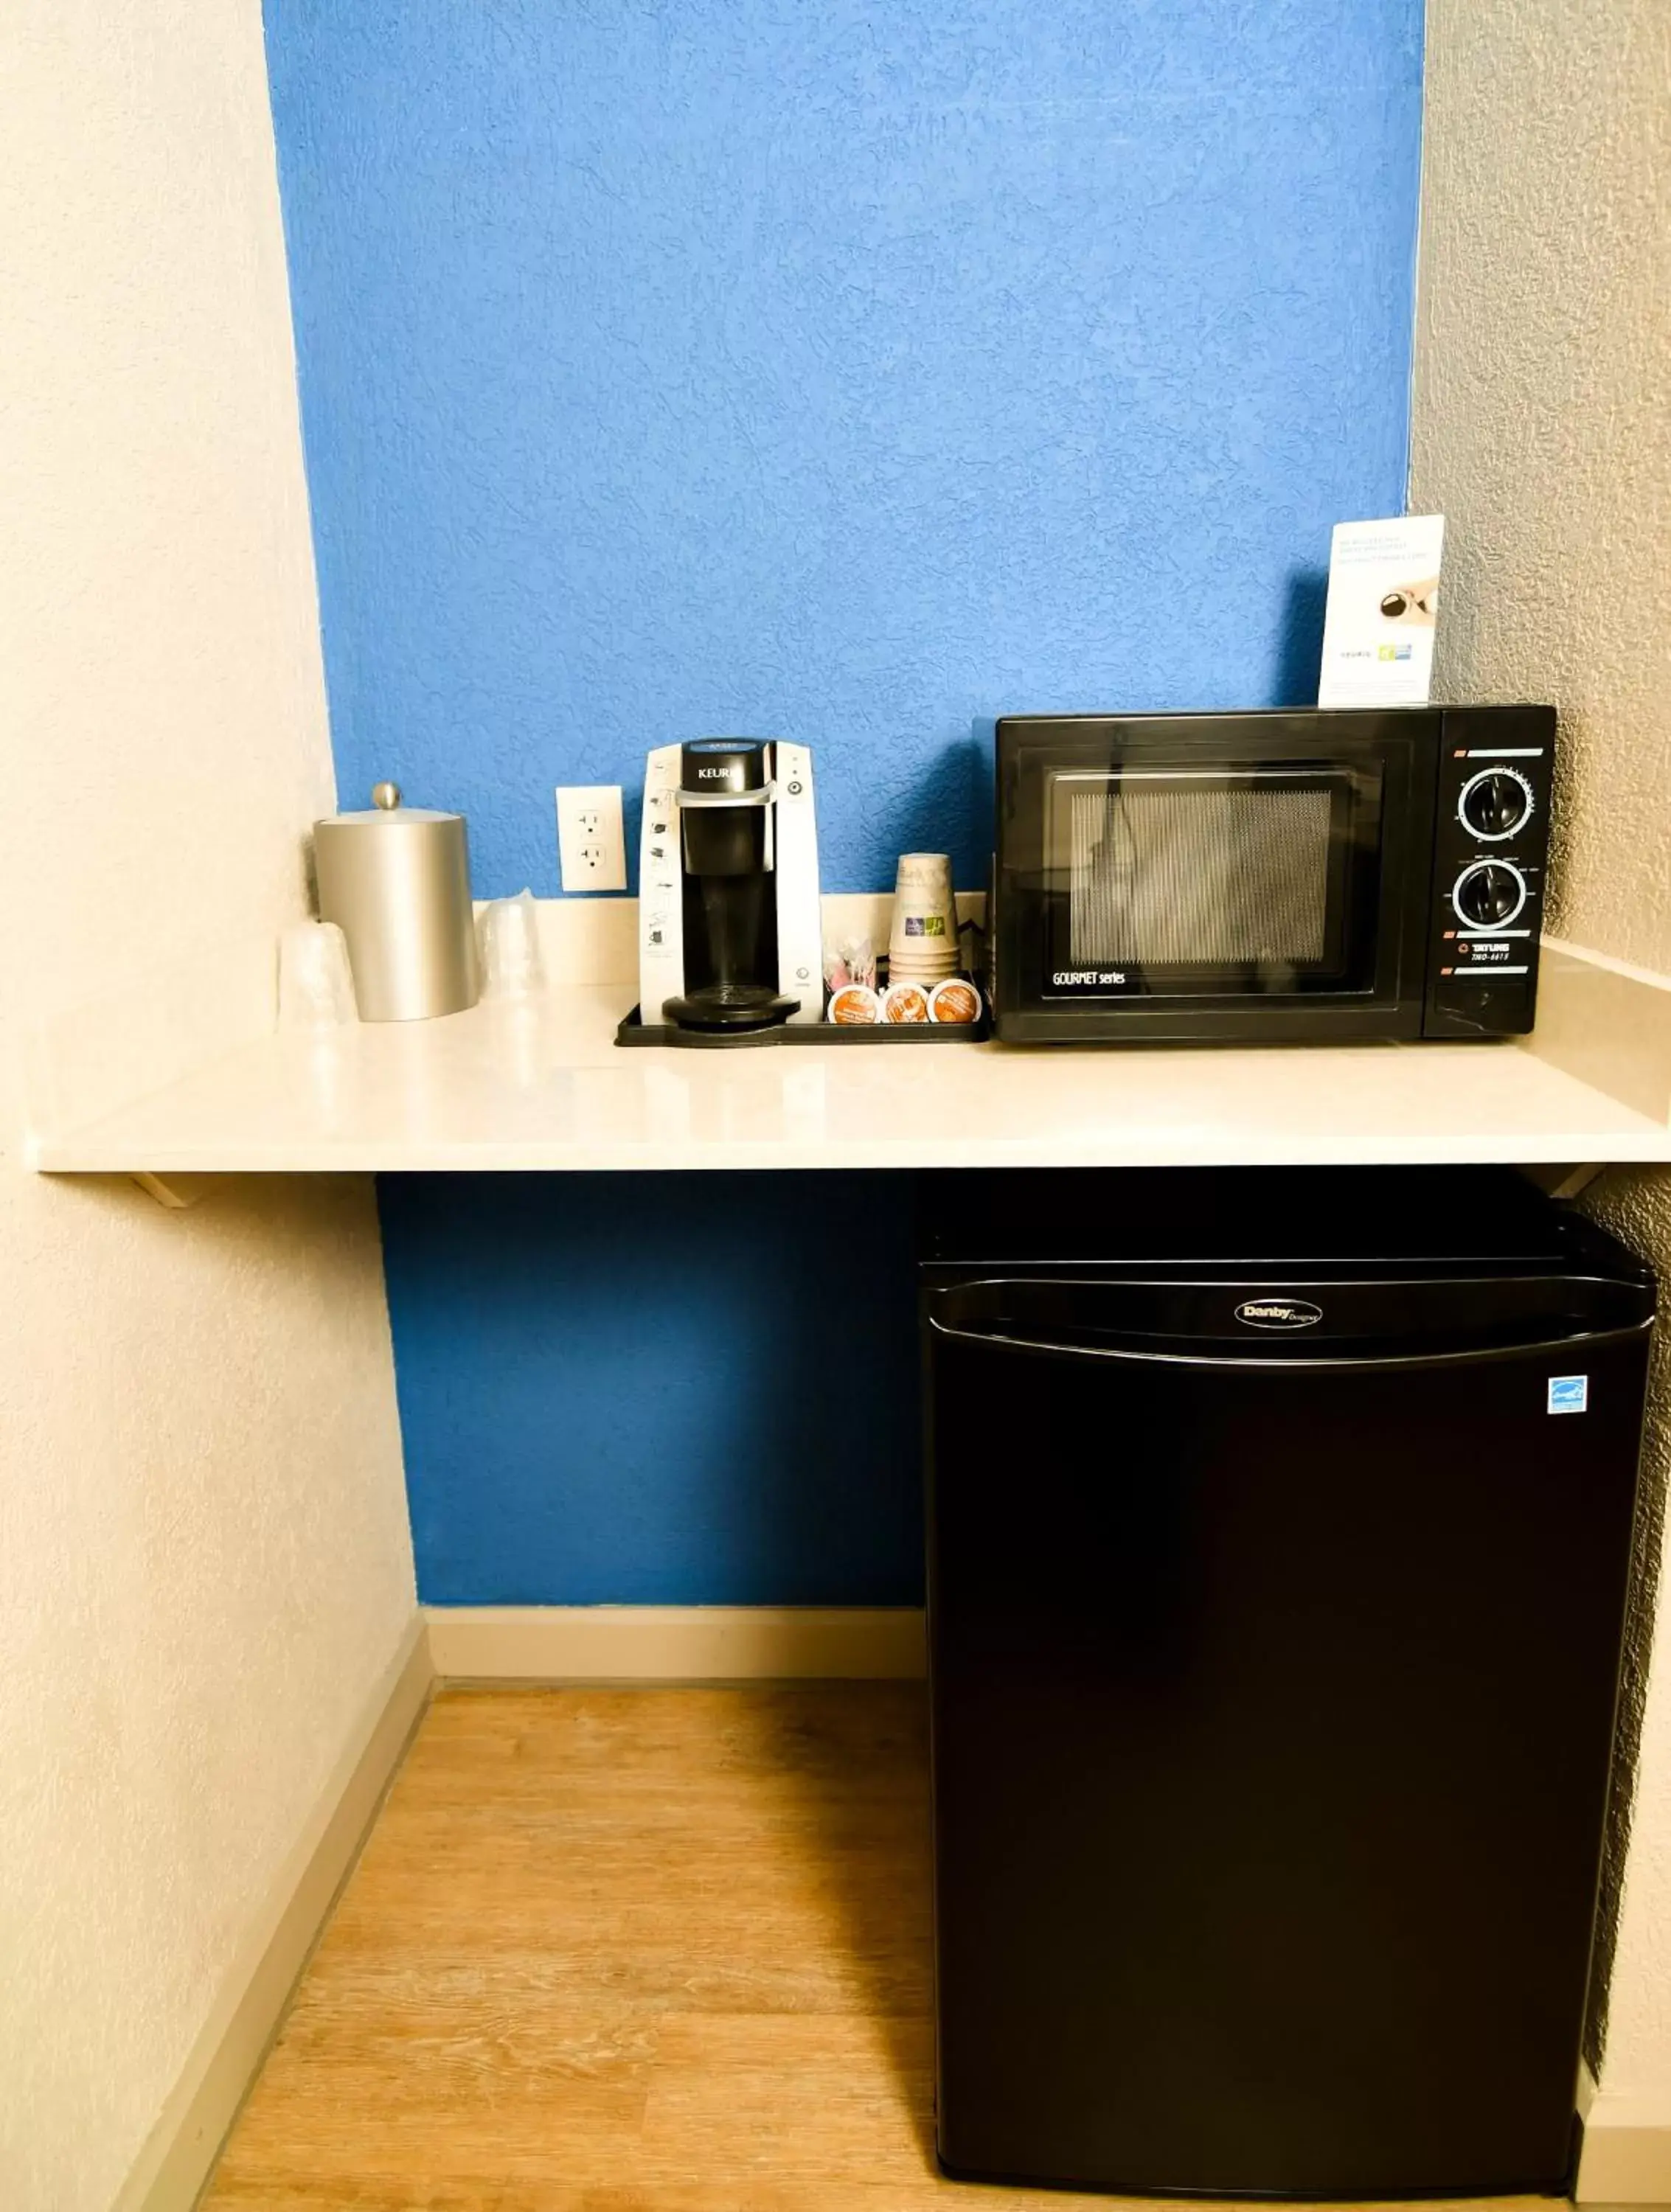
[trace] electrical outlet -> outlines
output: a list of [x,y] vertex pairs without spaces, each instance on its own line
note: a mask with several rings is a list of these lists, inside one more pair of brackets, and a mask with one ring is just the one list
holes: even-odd
[[556,787],[556,793],[562,885],[565,894],[621,891],[627,888],[621,787]]

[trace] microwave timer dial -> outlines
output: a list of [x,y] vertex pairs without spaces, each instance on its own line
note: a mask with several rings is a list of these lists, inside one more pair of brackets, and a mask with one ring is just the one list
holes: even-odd
[[1534,797],[1530,780],[1518,769],[1496,767],[1480,771],[1464,784],[1458,799],[1458,816],[1464,826],[1475,836],[1487,842],[1510,838],[1526,823],[1534,811]]
[[1475,862],[1464,868],[1456,879],[1451,894],[1453,908],[1464,926],[1478,928],[1502,928],[1513,922],[1526,903],[1529,888],[1519,868],[1505,860],[1488,860]]

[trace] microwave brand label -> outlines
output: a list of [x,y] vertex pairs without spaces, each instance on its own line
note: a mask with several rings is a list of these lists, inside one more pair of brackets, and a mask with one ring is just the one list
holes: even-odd
[[1053,988],[1097,987],[1124,986],[1128,980],[1125,970],[1054,970],[1051,980]]
[[1322,1309],[1308,1301],[1258,1297],[1243,1302],[1235,1310],[1236,1318],[1248,1327],[1272,1330],[1293,1330],[1312,1327],[1323,1320]]

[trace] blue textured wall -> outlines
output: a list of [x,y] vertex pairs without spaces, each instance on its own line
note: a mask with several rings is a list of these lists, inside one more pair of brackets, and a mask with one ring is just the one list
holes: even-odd
[[[417,799],[469,813],[479,892],[556,890],[550,787],[561,781],[637,782],[648,744],[718,729],[790,735],[817,747],[825,884],[882,887],[901,848],[950,846],[964,883],[982,878],[987,799],[969,721],[995,710],[1271,703],[1315,696],[1322,571],[1332,522],[1401,507],[1420,105],[1419,0],[265,0],[337,773],[347,795],[391,773]],[[900,1587],[893,1491],[915,1420],[903,1369],[881,1368],[865,1443],[881,1473],[842,1463],[860,1442],[837,1430],[812,1486],[870,1517],[814,1593],[801,1453],[757,1425],[723,1457],[630,1378],[641,1293],[628,1255],[592,1280],[568,1263],[574,1224],[556,1194],[531,1213],[475,1185],[431,1210],[418,1194],[387,1197],[397,1351],[426,1595],[884,1595]],[[696,1187],[658,1202],[676,1228],[702,1219],[673,1294],[693,1310],[754,1253],[759,1209],[712,1220]],[[770,1267],[831,1250],[828,1194],[799,1188],[771,1201]],[[511,1386],[476,1310],[513,1266],[532,1307]],[[725,1356],[740,1382],[768,1358],[767,1320],[739,1296]],[[879,1273],[898,1256],[853,1205],[854,1267]]]
[[889,887],[900,849],[953,847],[963,882],[983,881],[987,802],[968,763],[970,718],[1003,709],[1251,705],[1316,696],[1316,635],[1287,636],[1291,580],[1325,563],[1334,520],[1401,509],[1420,97],[1419,0],[267,0],[267,20],[338,775],[350,793],[391,773],[416,797],[467,811],[480,893],[557,890],[550,787],[560,781],[636,781],[649,744],[713,730],[785,734],[818,748],[824,876],[833,888]]
[[402,1422],[422,1594],[429,1602],[913,1603],[922,1595],[910,1176],[878,1174],[604,1176],[382,1177],[380,1190]]

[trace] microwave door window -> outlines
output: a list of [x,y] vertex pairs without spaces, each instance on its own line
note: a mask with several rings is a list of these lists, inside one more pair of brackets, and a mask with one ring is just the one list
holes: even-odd
[[1237,785],[1193,792],[1175,783],[1122,778],[1103,793],[1078,793],[1071,799],[1071,955],[1073,966],[1236,970],[1264,990],[1289,991],[1301,966],[1315,967],[1327,950],[1330,793],[1317,788],[1265,793]]
[[1052,989],[1077,995],[1191,994],[1296,997],[1321,988],[1349,989],[1368,933],[1352,925],[1373,869],[1379,811],[1377,780],[1358,771],[1312,767],[1206,773],[1159,770],[1057,775],[1050,799]]

